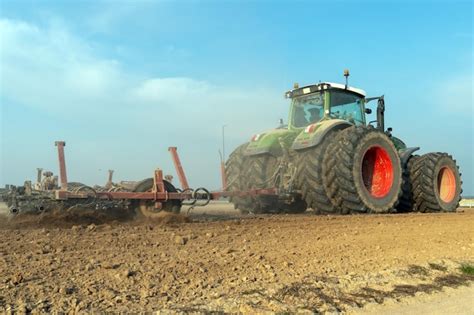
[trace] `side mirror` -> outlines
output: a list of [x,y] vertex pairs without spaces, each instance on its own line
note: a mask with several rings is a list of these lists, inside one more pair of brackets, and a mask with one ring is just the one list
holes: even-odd
[[365,113],[367,114],[371,114],[372,113],[372,109],[368,108],[365,108]]
[[284,123],[283,119],[280,118],[279,121],[279,127],[278,125],[277,129],[283,129],[287,127]]

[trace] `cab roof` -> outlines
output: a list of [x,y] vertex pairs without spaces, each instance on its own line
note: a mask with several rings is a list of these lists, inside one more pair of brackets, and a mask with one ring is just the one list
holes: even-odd
[[366,97],[366,93],[364,90],[353,87],[347,86],[347,89],[344,84],[329,82],[322,82],[317,84],[309,85],[291,90],[286,92],[285,95],[286,98],[291,98],[303,95],[321,91],[325,90],[334,89],[346,91],[349,91],[362,97]]

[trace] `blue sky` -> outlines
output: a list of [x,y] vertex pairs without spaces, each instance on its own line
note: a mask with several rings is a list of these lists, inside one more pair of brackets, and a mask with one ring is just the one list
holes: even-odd
[[472,1],[202,1],[16,1],[2,0],[0,16],[1,185],[21,182],[27,178],[34,179],[36,166],[58,171],[54,140],[65,140],[69,180],[92,184],[105,182],[107,169],[115,169],[116,180],[136,180],[147,177],[158,165],[168,173],[174,173],[167,149],[171,144],[177,146],[191,186],[219,187],[219,155],[221,126],[225,123],[227,152],[257,133],[276,126],[280,118],[287,118],[288,102],[281,96],[296,82],[307,84],[320,81],[343,82],[342,69],[351,69],[350,84],[366,90],[369,95],[386,94],[386,123],[410,146],[421,146],[422,152],[443,151],[452,153],[461,165],[465,194],[474,195],[473,64]]

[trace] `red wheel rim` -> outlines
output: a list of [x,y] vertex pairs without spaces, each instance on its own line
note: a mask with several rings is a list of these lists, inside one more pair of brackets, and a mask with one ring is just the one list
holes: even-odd
[[443,202],[448,203],[454,199],[456,190],[456,181],[454,173],[451,168],[447,167],[443,167],[438,174],[437,183],[438,181],[438,193],[440,198]]
[[376,198],[382,198],[388,195],[393,184],[394,179],[393,166],[392,162],[388,153],[385,149],[379,146],[375,146],[368,149],[364,155],[362,163],[362,175],[364,184],[369,193]]

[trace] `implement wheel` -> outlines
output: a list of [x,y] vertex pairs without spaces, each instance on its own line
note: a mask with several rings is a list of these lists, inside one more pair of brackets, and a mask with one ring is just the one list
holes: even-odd
[[413,198],[415,210],[422,212],[443,211],[451,212],[456,210],[459,205],[460,197],[462,190],[462,182],[458,167],[455,160],[451,156],[446,153],[441,153],[429,153],[422,156],[414,162],[410,173],[410,177],[413,187]]
[[[392,142],[386,134],[371,127],[359,126],[354,126],[341,131],[335,151],[335,166],[329,170],[331,178],[334,178],[331,200],[336,208],[342,213],[354,213],[369,212],[382,213],[391,211],[398,201],[401,194],[402,174],[400,158]],[[326,157],[331,159],[334,157]]]
[[[177,214],[181,211],[181,200],[169,200],[165,202],[162,202],[162,208],[159,210],[155,209],[155,202],[152,200],[134,200],[131,205],[134,210],[138,213],[148,218],[152,218],[158,215],[159,211],[171,212]],[[148,192],[152,191],[153,186],[154,182],[153,178],[149,178],[141,181],[137,184],[133,190],[135,192]],[[177,192],[176,188],[169,181],[163,180],[166,192]]]

